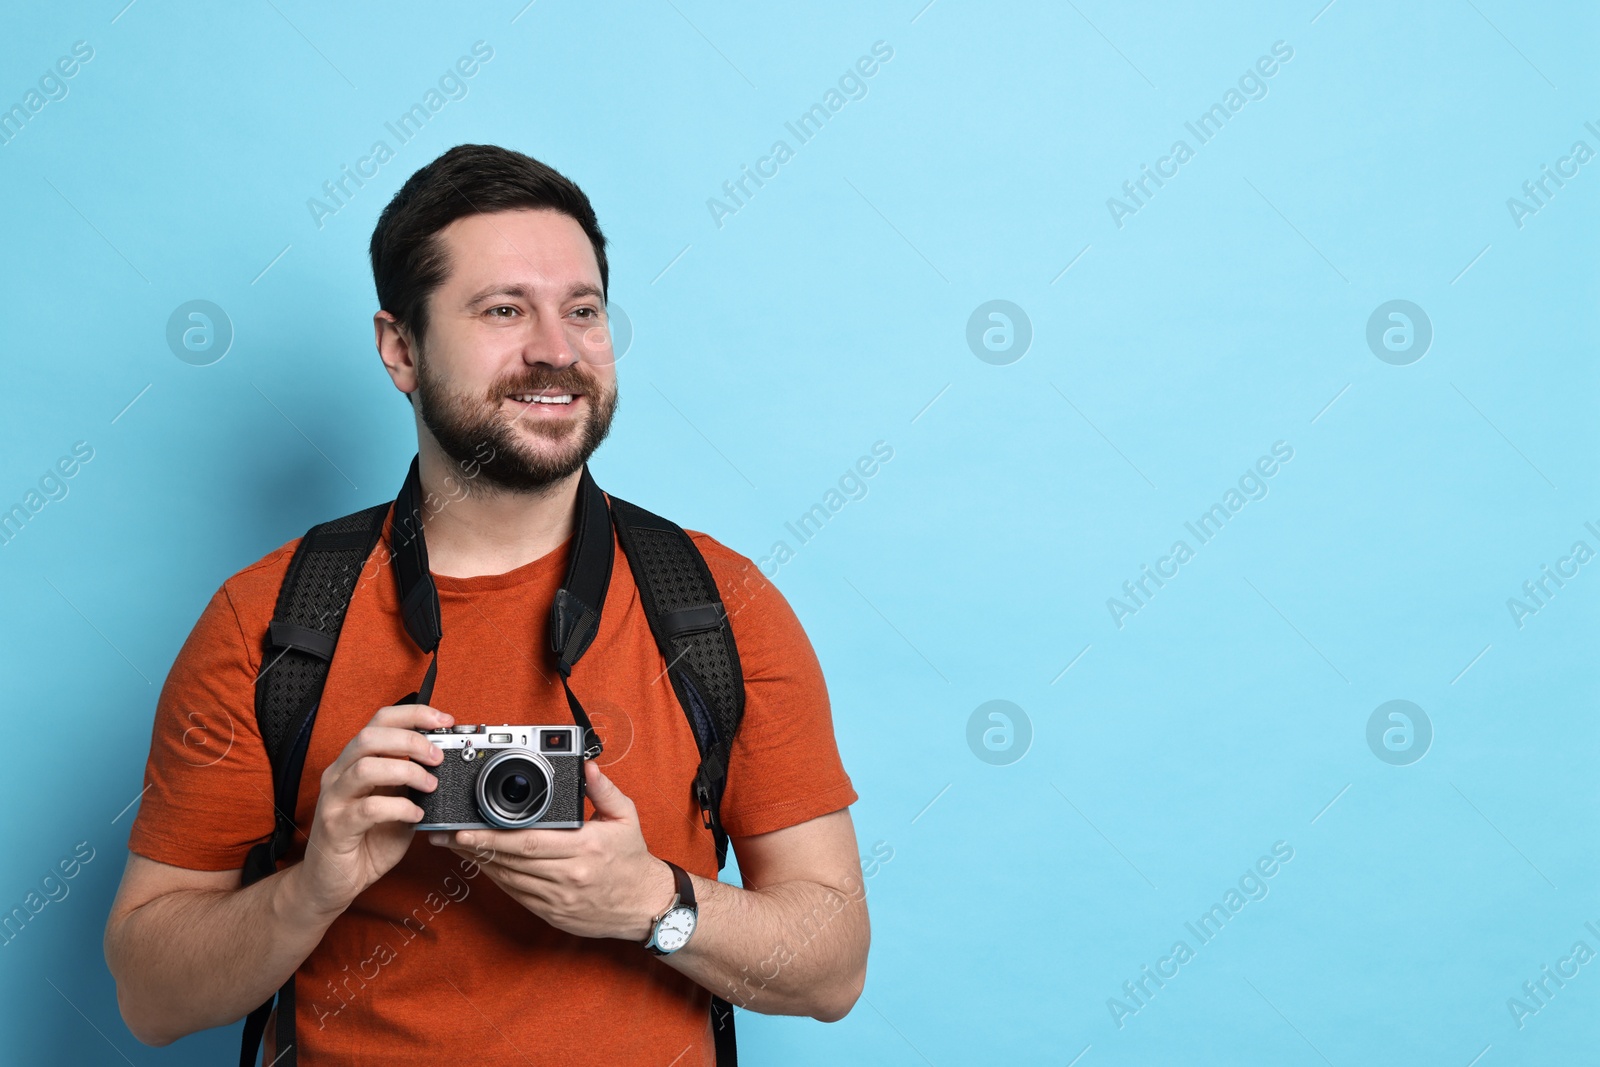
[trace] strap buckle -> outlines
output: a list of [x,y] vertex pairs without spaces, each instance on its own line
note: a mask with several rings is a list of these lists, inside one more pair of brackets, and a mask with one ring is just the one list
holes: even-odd
[[694,784],[694,794],[702,813],[703,827],[708,830],[714,827],[711,805],[711,795],[709,785],[702,780],[697,780]]

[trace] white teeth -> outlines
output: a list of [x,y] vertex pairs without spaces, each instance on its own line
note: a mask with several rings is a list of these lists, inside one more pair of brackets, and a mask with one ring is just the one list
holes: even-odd
[[523,403],[559,404],[563,405],[570,404],[575,397],[571,394],[562,394],[564,395],[550,396],[516,395],[510,398]]

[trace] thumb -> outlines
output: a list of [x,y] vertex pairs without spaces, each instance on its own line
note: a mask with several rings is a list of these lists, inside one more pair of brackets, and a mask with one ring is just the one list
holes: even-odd
[[586,763],[586,784],[588,795],[594,806],[596,817],[602,819],[636,821],[636,806],[601,770],[598,764],[591,760]]

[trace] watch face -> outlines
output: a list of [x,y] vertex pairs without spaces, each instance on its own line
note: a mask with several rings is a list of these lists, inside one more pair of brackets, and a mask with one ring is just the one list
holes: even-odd
[[657,927],[655,937],[656,946],[664,952],[673,952],[683,947],[695,929],[696,919],[696,912],[686,907],[675,907],[662,918]]

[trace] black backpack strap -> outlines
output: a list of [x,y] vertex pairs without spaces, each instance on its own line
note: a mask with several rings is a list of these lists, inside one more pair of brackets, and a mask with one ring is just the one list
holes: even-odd
[[[270,838],[252,847],[242,868],[241,885],[249,885],[276,872],[278,861],[287,853],[295,831],[294,813],[306,751],[319,702],[344,617],[365,564],[380,536],[390,505],[385,503],[311,528],[297,547],[280,588],[255,691],[256,718],[274,773],[275,826]],[[293,974],[277,994],[279,1009],[277,1032],[278,1067],[295,1067]],[[270,998],[247,1016],[242,1042],[240,1067],[252,1067],[274,1001]]]
[[729,1002],[713,995],[710,1011],[714,1032],[715,1067],[737,1067],[737,1051],[733,1007]]
[[[691,538],[677,524],[613,496],[610,500],[613,523],[639,590],[642,607],[667,667],[667,673],[693,731],[702,758],[692,788],[706,827],[713,831],[719,870],[726,864],[728,840],[719,815],[733,742],[743,717],[745,695],[743,677],[732,628],[713,576]],[[727,1001],[713,995],[711,1005],[717,1067],[737,1067],[733,1009]]]
[[667,666],[667,673],[692,728],[702,758],[692,788],[705,825],[714,832],[719,869],[726,863],[727,837],[720,820],[720,803],[726,782],[729,755],[744,711],[744,685],[732,629],[713,577],[690,537],[677,524],[613,496],[611,510],[619,541],[634,573],[644,612]]

